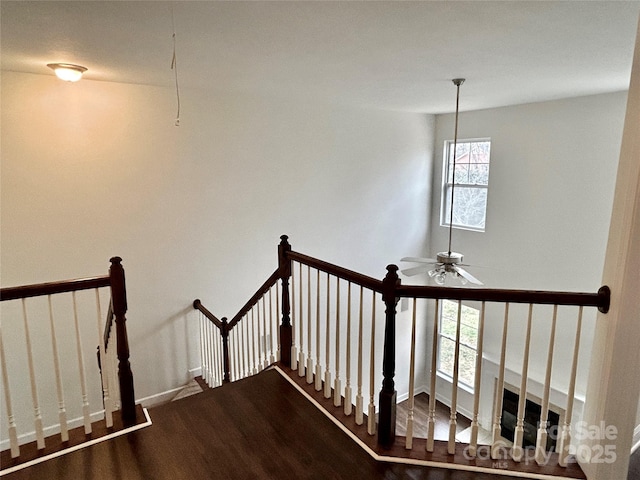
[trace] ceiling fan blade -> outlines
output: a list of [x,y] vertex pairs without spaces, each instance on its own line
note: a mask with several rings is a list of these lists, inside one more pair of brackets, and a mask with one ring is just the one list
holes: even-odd
[[427,265],[421,265],[423,266],[419,266],[403,270],[401,270],[402,275],[411,276],[417,275],[423,273],[427,273],[430,269],[431,267]]
[[453,269],[454,270],[464,278],[471,283],[478,285],[483,285],[483,283],[468,272],[462,268],[454,264]]
[[406,262],[429,263],[437,263],[437,260],[429,258],[417,257],[405,257],[400,260]]

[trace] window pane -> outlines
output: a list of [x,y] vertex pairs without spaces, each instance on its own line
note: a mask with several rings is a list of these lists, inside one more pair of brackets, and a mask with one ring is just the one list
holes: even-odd
[[[484,229],[485,224],[487,197],[487,192],[486,188],[472,188],[466,187],[464,188],[456,188],[455,193],[453,207],[453,224],[465,226],[473,228]],[[451,192],[449,188],[448,200],[450,204],[450,198]]]
[[[489,164],[471,164],[468,169],[468,184],[473,185],[488,185],[489,171]],[[456,176],[456,183],[460,183],[457,178]]]
[[438,369],[442,372],[450,376],[453,376],[453,370],[455,347],[455,342],[444,337],[440,337],[439,362]]
[[474,385],[475,368],[476,356],[476,351],[461,345],[460,348],[459,371],[459,380],[464,383],[470,386]]

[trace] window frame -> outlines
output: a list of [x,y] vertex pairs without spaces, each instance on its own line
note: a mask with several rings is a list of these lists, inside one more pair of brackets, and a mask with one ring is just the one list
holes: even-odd
[[[467,303],[444,299],[439,302],[438,311],[438,330],[437,349],[436,373],[451,382],[453,381],[453,376],[441,368],[442,360],[442,339],[444,338],[453,343],[455,349],[455,333],[452,335],[444,334],[442,325],[443,321],[443,314],[444,302],[452,302],[456,307],[469,308],[477,312],[478,323],[475,328],[479,333],[479,321],[481,312],[480,309]],[[471,350],[475,353],[475,357],[473,365],[473,375],[474,379],[471,384],[465,382],[460,374],[460,369],[458,376],[458,387],[462,388],[472,393],[474,392],[475,375],[478,350],[477,343],[475,347],[464,342],[460,341],[460,345]],[[457,311],[455,320],[457,321]],[[461,317],[461,325],[463,321]]]
[[[451,165],[449,161],[450,155],[450,150],[454,144],[454,140],[445,140],[443,151],[442,174],[440,220],[440,226],[449,228],[450,224],[450,206],[449,193],[453,188],[453,182],[449,182],[449,170]],[[458,139],[456,144],[489,142],[489,160],[487,163],[488,167],[487,180],[486,184],[455,183],[455,190],[471,188],[476,189],[484,189],[486,192],[486,198],[484,208],[484,227],[477,227],[469,225],[453,223],[452,228],[480,232],[486,232],[486,223],[488,208],[489,186],[489,177],[491,162],[491,144],[492,142],[490,137],[482,137],[478,138],[472,138]]]

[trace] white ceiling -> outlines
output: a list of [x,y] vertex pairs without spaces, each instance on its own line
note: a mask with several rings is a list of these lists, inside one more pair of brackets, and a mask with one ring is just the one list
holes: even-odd
[[451,78],[465,77],[460,108],[467,110],[616,91],[627,89],[640,6],[640,1],[549,1],[470,2],[456,1],[337,1],[246,2],[242,1],[68,1],[1,1],[1,65],[4,70],[53,75],[45,64],[55,62],[76,63],[88,67],[87,79],[173,87],[175,74],[170,68],[173,50],[172,35],[175,24],[179,84],[182,90],[196,88],[285,96],[301,101],[310,99],[390,109],[434,113],[453,111],[455,94]]

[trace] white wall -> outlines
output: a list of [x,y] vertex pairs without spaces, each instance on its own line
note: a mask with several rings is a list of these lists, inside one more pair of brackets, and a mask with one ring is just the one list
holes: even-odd
[[[461,113],[459,121],[459,139],[491,137],[492,144],[486,231],[482,233],[453,229],[453,250],[463,253],[471,271],[489,287],[594,292],[600,287],[625,112],[626,92],[616,93]],[[576,312],[560,309],[552,383],[560,392],[566,392],[575,332]],[[535,309],[529,374],[539,381],[544,381],[551,308]],[[512,306],[506,366],[516,372],[521,372],[527,307]],[[436,131],[433,184],[434,198],[439,198],[442,179],[442,153],[444,142],[453,138],[453,115],[439,115],[436,120]],[[577,390],[577,395],[584,395],[596,311],[589,309],[585,316]],[[488,310],[487,332],[485,336],[485,356],[495,362],[499,362],[503,309]],[[434,200],[432,209],[430,255],[447,249],[448,229],[439,225],[439,201]],[[461,92],[461,104],[464,105],[464,86]]]
[[[277,244],[282,233],[288,234],[294,249],[382,279],[386,266],[408,252],[424,250],[428,232],[433,117],[415,114],[349,109],[331,105],[291,103],[285,99],[240,97],[207,91],[182,91],[181,127],[175,127],[175,94],[171,89],[90,81],[68,84],[49,76],[2,72],[2,286],[8,286],[104,274],[111,255],[123,256],[129,296],[128,326],[137,399],[175,388],[187,380],[188,369],[196,367],[195,317],[190,304],[197,297],[218,316],[232,316],[277,265]],[[16,319],[3,315],[3,324],[8,330]],[[13,403],[29,405],[28,396]]]

